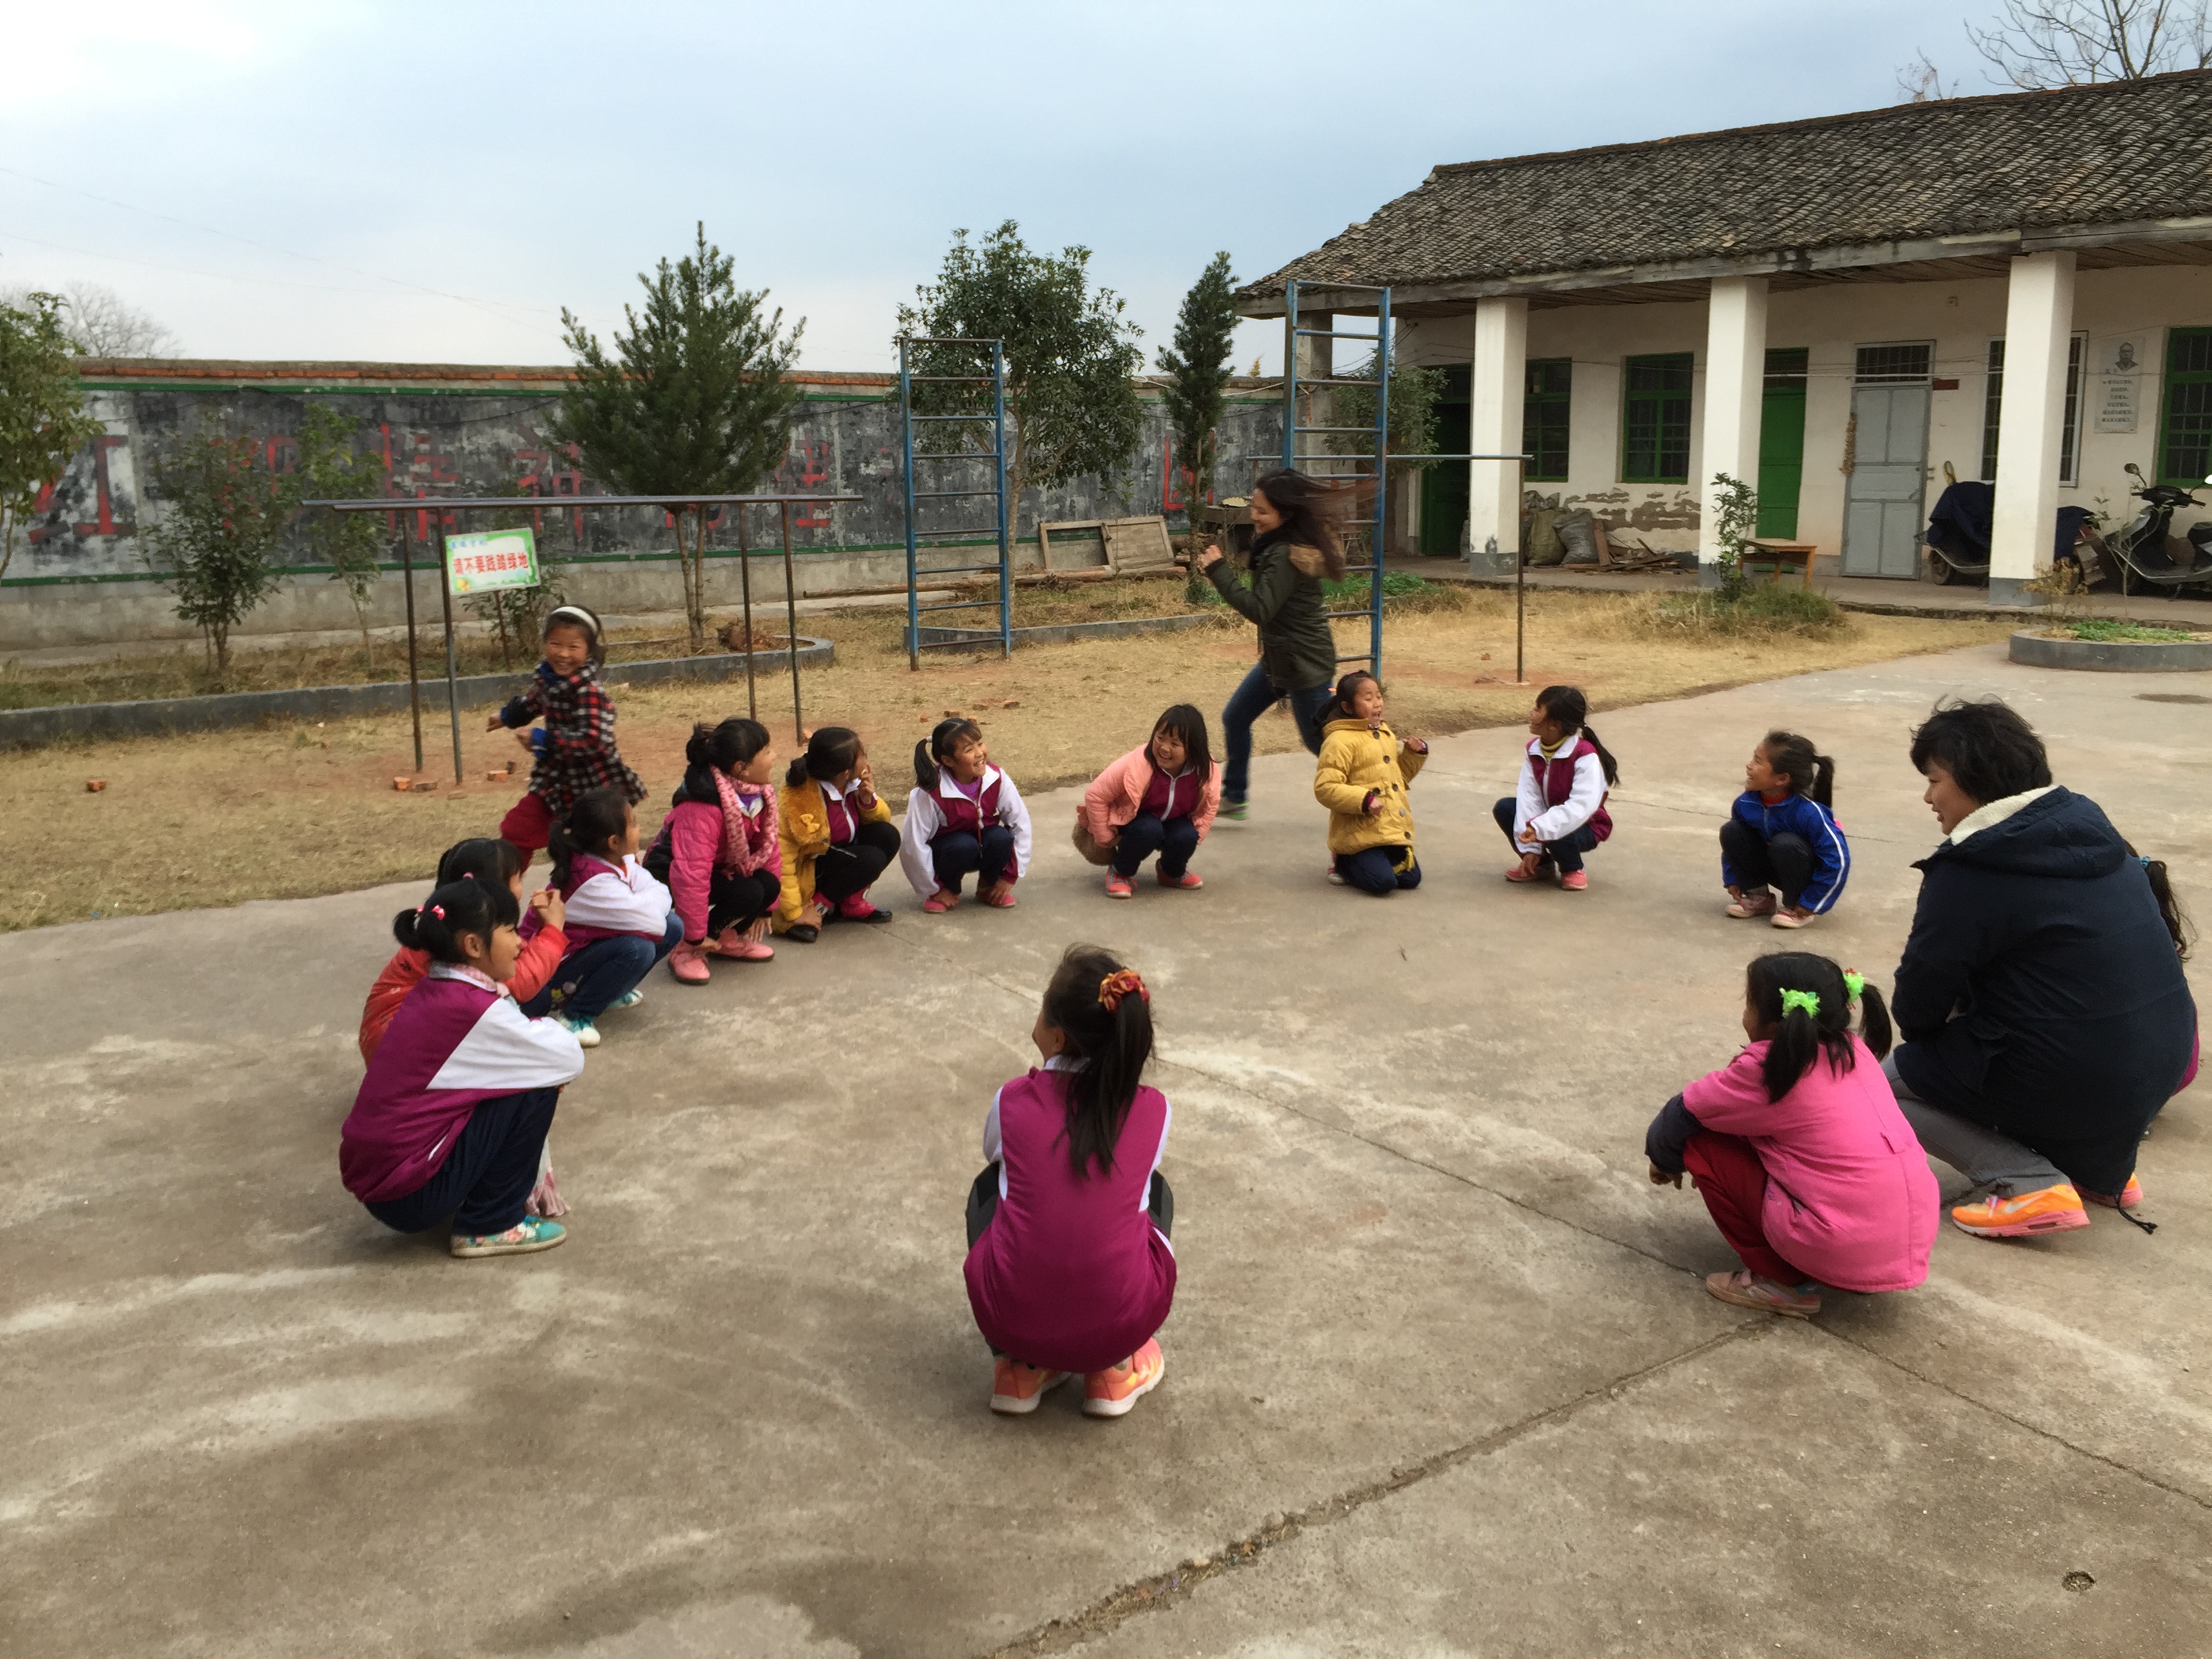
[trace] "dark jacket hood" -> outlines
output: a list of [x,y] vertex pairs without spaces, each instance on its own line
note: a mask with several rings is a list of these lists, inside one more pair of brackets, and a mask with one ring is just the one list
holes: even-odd
[[1950,861],[2002,873],[2068,879],[2095,879],[2109,875],[2130,856],[2124,840],[2094,801],[2058,786],[1998,823],[1956,843],[1947,842],[1915,866],[1923,870]]
[[672,809],[690,802],[720,807],[720,797],[711,765],[702,763],[688,766],[679,784],[672,795],[670,804]]

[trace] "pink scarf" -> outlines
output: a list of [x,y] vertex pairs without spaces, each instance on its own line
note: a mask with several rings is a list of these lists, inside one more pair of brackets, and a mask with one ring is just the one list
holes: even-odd
[[750,875],[761,860],[755,854],[747,828],[751,820],[741,804],[744,795],[751,793],[761,812],[769,810],[763,797],[749,790],[742,791],[737,781],[719,769],[713,769],[713,775],[722,804],[724,836],[720,861],[725,866]]

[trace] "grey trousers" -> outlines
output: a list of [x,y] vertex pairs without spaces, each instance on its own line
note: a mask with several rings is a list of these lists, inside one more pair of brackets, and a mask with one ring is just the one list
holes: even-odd
[[2000,1133],[1943,1110],[1921,1099],[1899,1076],[1893,1054],[1883,1061],[1883,1073],[1892,1087],[1899,1106],[1927,1154],[1960,1171],[1978,1187],[1987,1186],[2000,1198],[2015,1197],[2059,1185],[2069,1179],[2043,1156]]

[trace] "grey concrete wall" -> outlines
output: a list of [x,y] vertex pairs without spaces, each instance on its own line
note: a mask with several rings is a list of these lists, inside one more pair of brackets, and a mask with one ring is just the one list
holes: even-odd
[[[108,432],[76,459],[42,501],[0,589],[0,652],[129,640],[195,639],[150,567],[149,535],[165,510],[156,479],[160,460],[179,440],[207,422],[260,440],[275,465],[289,471],[309,399],[327,403],[356,422],[361,448],[376,457],[394,499],[424,498],[410,520],[419,554],[432,535],[430,501],[441,495],[503,493],[519,482],[545,506],[532,508],[543,550],[563,562],[570,595],[605,611],[678,609],[682,591],[665,516],[653,509],[579,510],[559,502],[605,492],[549,440],[544,428],[556,393],[494,385],[445,389],[255,386],[225,364],[231,384],[173,385],[121,380],[88,381],[89,404]],[[904,580],[902,460],[896,390],[886,381],[853,375],[809,389],[785,461],[764,488],[860,495],[858,502],[794,515],[795,580],[801,595],[901,583]],[[1146,434],[1127,473],[1109,486],[1092,477],[1053,491],[1028,490],[1020,504],[1018,564],[1035,565],[1036,522],[1159,512],[1170,507],[1167,417],[1157,396],[1147,391]],[[350,629],[356,620],[343,586],[312,562],[296,525],[280,558],[289,572],[283,587],[240,631],[248,634]],[[1231,407],[1221,450],[1240,456],[1279,447],[1279,406],[1255,385]],[[404,588],[398,577],[399,513],[388,520],[392,565],[376,587],[372,623],[404,622]],[[713,562],[709,601],[734,605],[739,592],[738,560],[730,556]],[[975,502],[941,502],[922,517],[930,527],[980,523]],[[940,466],[937,488],[975,488],[988,483],[981,465]],[[753,561],[756,597],[781,597],[781,559]],[[781,542],[775,514],[754,508],[746,528],[753,545]],[[710,537],[710,551],[734,554],[738,526],[726,518]],[[434,617],[437,583],[417,574],[416,604]]]

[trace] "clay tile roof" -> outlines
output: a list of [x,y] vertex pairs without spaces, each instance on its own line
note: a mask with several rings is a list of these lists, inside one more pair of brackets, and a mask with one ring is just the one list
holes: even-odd
[[1240,301],[1279,302],[1285,279],[1396,286],[1483,281],[1681,261],[1776,256],[1827,247],[2212,216],[2212,71],[2189,71],[2134,82],[1902,105],[1868,112],[1594,149],[1437,167],[1420,185],[1288,265],[1237,290]]

